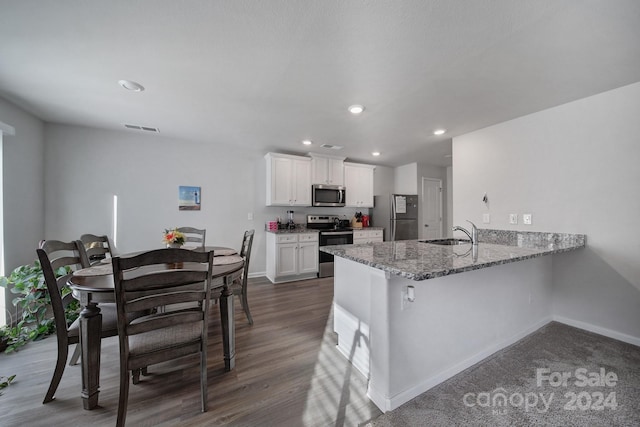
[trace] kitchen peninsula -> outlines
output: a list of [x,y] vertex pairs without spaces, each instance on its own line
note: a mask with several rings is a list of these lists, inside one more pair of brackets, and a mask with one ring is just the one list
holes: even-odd
[[320,249],[335,256],[334,301],[334,329],[338,336],[338,350],[369,379],[368,396],[383,411],[391,410],[474,364],[498,350],[515,342],[552,320],[552,257],[544,256],[578,249],[585,246],[585,235],[526,232],[480,229],[478,233],[479,244],[441,245],[416,241],[401,241],[324,247]]

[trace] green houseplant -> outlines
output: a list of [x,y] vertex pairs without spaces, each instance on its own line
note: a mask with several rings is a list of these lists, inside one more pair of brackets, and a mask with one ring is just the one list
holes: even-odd
[[[20,266],[15,269],[8,278],[0,276],[0,287],[9,287],[11,292],[18,295],[13,299],[12,304],[21,309],[22,317],[15,327],[8,328],[4,335],[9,336],[6,352],[11,352],[24,345],[31,340],[36,340],[55,332],[55,326],[52,314],[47,309],[50,304],[50,299],[40,263],[36,260],[33,264]],[[68,324],[72,322],[79,316],[79,304],[75,301],[67,307],[66,314]],[[57,278],[70,272],[69,268],[61,267],[55,272]],[[72,291],[66,286],[62,291],[63,297]]]

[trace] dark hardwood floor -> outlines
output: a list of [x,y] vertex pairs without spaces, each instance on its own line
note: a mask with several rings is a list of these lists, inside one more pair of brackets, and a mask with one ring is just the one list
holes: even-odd
[[[244,426],[355,426],[378,416],[381,412],[366,398],[366,379],[341,356],[335,347],[331,308],[333,293],[333,278],[302,281],[275,285],[260,277],[249,281],[249,301],[255,324],[250,327],[236,297],[236,368],[230,372],[224,371],[218,306],[212,306],[208,352],[209,411],[200,413],[199,364],[197,356],[183,358],[179,361],[151,366],[147,377],[142,377],[140,384],[130,386],[127,425]],[[15,381],[0,397],[0,426],[75,425],[110,426],[115,424],[118,398],[119,366],[117,336],[102,341],[100,407],[92,411],[83,411],[80,395],[81,381],[79,365],[66,368],[54,401],[46,405],[41,403],[52,375],[56,352],[55,336],[30,344],[15,354],[0,354],[0,376],[17,375]]]

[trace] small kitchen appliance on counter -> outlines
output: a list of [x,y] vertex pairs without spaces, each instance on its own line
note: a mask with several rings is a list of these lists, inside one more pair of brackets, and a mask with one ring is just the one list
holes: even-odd
[[287,229],[291,230],[295,228],[294,217],[294,211],[290,210],[288,210],[287,213]]

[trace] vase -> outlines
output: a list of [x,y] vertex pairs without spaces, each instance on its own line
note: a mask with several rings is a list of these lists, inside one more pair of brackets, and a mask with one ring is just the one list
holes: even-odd
[[167,246],[167,248],[181,248],[182,246],[182,244],[176,243],[168,243]]

